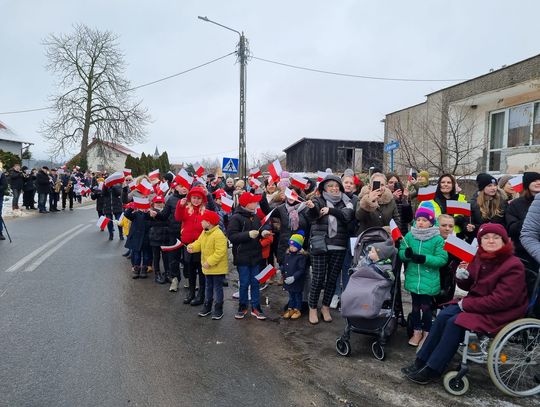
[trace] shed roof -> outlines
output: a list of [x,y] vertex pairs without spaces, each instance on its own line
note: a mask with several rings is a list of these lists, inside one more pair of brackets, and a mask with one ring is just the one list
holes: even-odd
[[7,126],[4,122],[0,121],[0,140],[5,140],[10,141],[27,144],[34,144],[29,142],[25,141],[18,136],[12,129]]
[[308,140],[319,141],[330,141],[345,142],[364,143],[377,142],[381,142],[382,144],[382,141],[372,140],[356,140],[332,139],[310,138],[303,137],[291,145],[287,147],[283,150],[285,152],[298,144]]

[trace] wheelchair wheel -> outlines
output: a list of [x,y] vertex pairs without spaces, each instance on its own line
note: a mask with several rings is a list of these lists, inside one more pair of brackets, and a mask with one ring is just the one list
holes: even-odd
[[446,391],[451,394],[455,396],[461,396],[465,394],[469,389],[469,382],[466,376],[464,376],[460,379],[457,379],[458,371],[451,371],[446,373],[443,379],[443,385]]
[[344,356],[349,356],[351,352],[351,346],[349,341],[344,339],[340,337],[336,341],[336,349],[339,355]]
[[490,377],[497,388],[508,395],[522,397],[535,395],[540,393],[540,383],[536,380],[540,366],[540,320],[531,318],[525,318],[513,322],[505,326],[492,341],[488,353],[487,364]]

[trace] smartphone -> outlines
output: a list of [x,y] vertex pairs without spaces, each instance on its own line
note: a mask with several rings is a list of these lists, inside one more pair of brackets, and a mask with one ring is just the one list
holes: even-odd
[[372,190],[376,190],[380,189],[381,185],[380,181],[373,181],[373,183]]
[[413,179],[417,179],[417,172],[413,172],[411,175]]
[[403,187],[401,183],[400,182],[396,182],[394,185],[394,191],[401,190],[403,190]]

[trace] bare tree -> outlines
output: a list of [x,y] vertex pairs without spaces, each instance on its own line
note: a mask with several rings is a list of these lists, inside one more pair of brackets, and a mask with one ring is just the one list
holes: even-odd
[[90,133],[98,140],[130,145],[145,140],[145,126],[150,118],[146,108],[141,107],[141,101],[133,101],[133,91],[128,80],[123,78],[125,71],[124,57],[117,43],[118,37],[109,31],[100,31],[81,24],[74,26],[74,32],[70,34],[49,35],[44,42],[48,62],[47,68],[57,76],[59,93],[51,97],[55,113],[54,117],[44,122],[41,131],[45,138],[52,143],[51,150],[55,153],[65,153],[76,147],[80,148],[81,163],[86,164]]

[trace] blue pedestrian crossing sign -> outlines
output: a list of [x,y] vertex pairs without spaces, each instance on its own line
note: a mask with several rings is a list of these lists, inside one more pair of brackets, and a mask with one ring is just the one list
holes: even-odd
[[239,163],[239,159],[235,158],[231,158],[225,157],[223,158],[222,167],[222,172],[225,173],[234,174],[238,173]]

